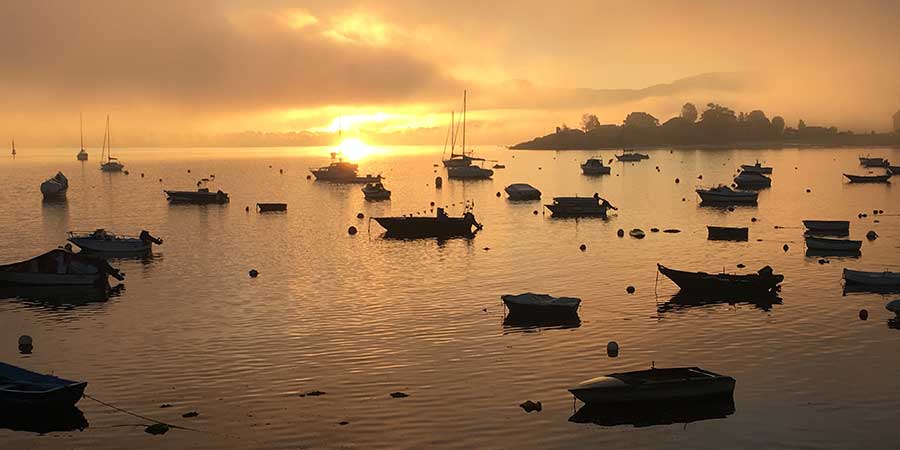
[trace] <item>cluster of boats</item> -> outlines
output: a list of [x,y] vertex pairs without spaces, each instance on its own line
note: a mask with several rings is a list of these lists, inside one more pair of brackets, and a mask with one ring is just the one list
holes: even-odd
[[892,175],[900,172],[900,166],[891,166],[889,161],[880,157],[859,156],[860,165],[866,168],[885,168],[885,174],[865,175],[843,174],[851,183],[888,183]]

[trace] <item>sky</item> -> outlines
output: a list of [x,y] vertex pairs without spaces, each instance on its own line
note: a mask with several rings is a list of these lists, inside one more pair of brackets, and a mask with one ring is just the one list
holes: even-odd
[[620,124],[629,111],[646,111],[663,121],[677,114],[684,102],[724,104],[737,111],[764,110],[769,116],[782,115],[788,124],[831,125],[860,132],[890,130],[892,116],[900,107],[900,1],[628,1],[578,0],[564,1],[356,1],[210,0],[135,2],[128,1],[0,0],[0,106],[0,138],[17,140],[17,145],[78,145],[79,115],[83,115],[86,146],[100,146],[106,115],[110,115],[114,146],[329,144],[336,130],[378,144],[438,144],[444,141],[452,110],[460,111],[463,91],[468,90],[468,142],[488,144],[512,144],[546,134],[562,123],[578,127],[582,113],[596,113],[602,123]]

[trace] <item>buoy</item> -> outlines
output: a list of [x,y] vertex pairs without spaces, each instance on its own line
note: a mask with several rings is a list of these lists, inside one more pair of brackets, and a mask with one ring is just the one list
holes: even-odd
[[697,178],[701,180],[703,179],[703,177],[701,173]]
[[162,182],[164,180],[161,178],[159,178],[159,182]]
[[873,210],[873,215],[877,215],[878,214],[878,210]]
[[483,250],[485,251],[489,251],[490,249],[490,247],[484,247]]
[[189,169],[187,169],[187,173],[191,173],[191,170]]
[[633,286],[629,286],[626,288],[626,292],[630,294],[633,294],[635,292],[635,288]]
[[501,193],[499,192],[497,192],[496,195],[496,197],[499,197],[497,198],[501,197]]
[[680,179],[679,178],[675,178],[675,183],[678,184],[680,183]]
[[357,228],[354,226],[350,226],[348,229],[348,233],[349,235],[353,235],[357,234]]
[[879,214],[883,214],[885,212],[882,210],[878,210],[879,212]]
[[810,193],[811,191],[811,189],[807,188],[806,191],[806,193]]
[[735,211],[735,208],[732,206],[730,206],[726,209],[731,212]]
[[586,251],[587,248],[585,244],[581,244],[579,248],[580,248],[581,251]]
[[279,169],[279,173],[282,174],[283,174],[283,169]]
[[143,173],[141,173],[140,176],[142,178],[144,178],[145,174]]
[[868,319],[868,311],[865,309],[861,309],[859,312],[859,319],[864,321]]
[[538,215],[539,214],[537,210],[534,210],[533,213],[534,215]]
[[543,167],[538,167],[538,170],[541,170],[542,168]]
[[433,207],[435,206],[435,202],[433,200],[431,203],[430,201],[430,206]]
[[246,212],[249,212],[250,209],[249,206],[246,206],[245,209]]
[[686,198],[682,198],[682,202],[685,202],[686,200]]
[[364,214],[360,212],[356,215],[357,219],[362,219],[364,218]]
[[442,178],[439,176],[435,178],[435,187],[437,188],[441,188],[442,186]]
[[866,238],[870,241],[874,241],[876,238],[877,240],[878,235],[874,230],[870,230],[866,235]]
[[312,179],[311,178],[311,175],[307,175],[306,178],[308,180]]
[[617,232],[618,237],[623,237],[624,235],[624,231],[623,229],[619,229]]
[[829,261],[825,259],[819,259],[818,262],[821,266],[822,265],[829,263]]
[[747,267],[742,263],[740,263],[735,266],[738,268],[743,268]]
[[756,222],[757,220],[757,218],[753,217],[751,218],[751,222]]
[[789,249],[789,248],[788,244],[784,244],[783,249],[786,253]]
[[255,269],[251,269],[249,272],[249,276],[252,278],[254,278],[258,277],[259,272]]
[[22,353],[30,353],[33,348],[33,340],[31,336],[27,335],[21,335],[18,339],[18,347]]
[[618,356],[619,350],[619,345],[614,341],[610,341],[607,345],[607,353],[608,357],[612,357],[613,358]]

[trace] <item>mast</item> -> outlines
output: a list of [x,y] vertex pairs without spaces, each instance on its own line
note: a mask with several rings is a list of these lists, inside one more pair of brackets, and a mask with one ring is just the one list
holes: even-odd
[[81,148],[82,152],[84,150],[83,137],[83,116],[80,112],[80,126],[81,144]]
[[[454,116],[454,111],[451,111],[451,122],[449,127],[448,128],[447,137],[446,135],[445,140],[444,147],[442,153],[442,160],[443,160],[446,153],[446,149],[447,145],[450,140],[453,128]],[[453,147],[451,147],[451,156],[452,158],[453,151]],[[454,135],[454,139],[455,141],[455,137]]]
[[462,153],[464,157],[466,153],[465,139],[466,141],[466,104],[467,92],[468,91],[464,90],[463,113],[463,128],[462,149]]

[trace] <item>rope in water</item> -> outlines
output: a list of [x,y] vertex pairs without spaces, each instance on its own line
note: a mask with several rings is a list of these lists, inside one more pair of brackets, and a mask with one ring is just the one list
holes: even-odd
[[[180,429],[204,433],[210,433],[205,431],[197,429],[175,425],[135,413],[103,401],[91,396],[87,394],[83,394],[83,396],[100,404],[120,412],[148,421],[158,424],[166,425],[170,428]],[[214,432],[209,434],[215,434]]]

